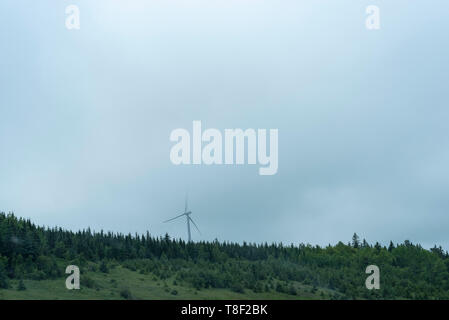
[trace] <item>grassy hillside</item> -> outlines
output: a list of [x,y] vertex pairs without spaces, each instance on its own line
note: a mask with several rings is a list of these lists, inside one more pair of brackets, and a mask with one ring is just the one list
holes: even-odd
[[241,294],[228,289],[211,288],[198,290],[194,288],[177,284],[175,279],[170,278],[162,280],[157,278],[154,274],[144,274],[124,268],[120,266],[115,266],[107,273],[89,271],[81,276],[81,288],[77,290],[68,290],[65,286],[65,278],[48,280],[22,280],[25,288],[19,289],[19,280],[11,281],[9,289],[0,289],[0,299],[40,299],[44,300],[75,299],[171,299],[286,299],[328,299],[336,293],[326,289],[318,289],[298,283],[294,283],[296,294],[279,293],[274,290],[257,293],[251,290],[245,290]]
[[[449,299],[449,254],[438,247],[427,250],[406,240],[401,244],[390,243],[388,247],[361,241],[355,233],[350,244],[341,243],[324,247],[307,245],[260,244],[217,242],[187,242],[172,239],[168,236],[157,238],[150,235],[127,235],[86,230],[75,232],[55,228],[51,229],[35,226],[31,221],[0,213],[0,298],[9,299],[187,299],[413,299]],[[65,289],[65,270],[68,265],[77,265],[81,272],[81,290],[72,291]],[[380,269],[381,286],[379,290],[367,290],[365,283],[367,276],[365,270],[368,265],[377,265]]]

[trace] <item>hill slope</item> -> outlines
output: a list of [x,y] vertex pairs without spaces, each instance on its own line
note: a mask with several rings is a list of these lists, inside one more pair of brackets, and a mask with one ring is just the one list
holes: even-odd
[[318,289],[295,282],[296,294],[283,293],[272,290],[265,292],[257,292],[247,289],[240,293],[224,288],[203,288],[198,290],[190,286],[186,286],[178,283],[172,279],[159,279],[152,274],[142,274],[117,265],[107,273],[97,272],[87,272],[81,276],[81,290],[67,290],[65,286],[65,278],[45,280],[22,280],[26,290],[19,290],[19,280],[11,280],[9,289],[0,289],[0,299],[37,299],[48,300],[75,299],[79,300],[88,299],[165,299],[169,300],[174,299],[255,299],[320,299],[333,297],[334,291],[323,289]]
[[[0,213],[0,298],[7,299],[212,299],[333,299],[349,298],[370,299],[397,299],[401,298],[430,299],[449,299],[449,255],[440,248],[426,250],[407,241],[396,246],[391,243],[388,248],[359,241],[355,234],[351,246],[342,243],[324,248],[310,245],[284,246],[280,244],[244,244],[212,242],[187,243],[183,241],[170,239],[168,235],[163,238],[156,238],[149,235],[126,235],[100,232],[95,234],[89,230],[74,232],[55,228],[51,229],[35,226],[31,221]],[[379,266],[381,273],[381,290],[367,290],[365,286],[365,268],[372,264]],[[65,269],[67,265],[77,265],[81,271],[81,290],[67,290],[65,286]]]

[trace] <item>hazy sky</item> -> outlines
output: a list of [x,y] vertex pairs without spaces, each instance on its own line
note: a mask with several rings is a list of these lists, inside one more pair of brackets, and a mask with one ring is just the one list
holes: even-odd
[[[193,232],[194,240],[264,241],[301,242],[324,245],[349,240],[354,231],[370,242],[398,242],[408,239],[428,247],[437,244],[449,249],[449,103],[449,2],[445,0],[423,1],[342,1],[217,0],[173,1],[1,0],[0,5],[0,210],[29,218],[39,225],[58,226],[75,230],[85,228],[141,233],[147,230],[158,236],[167,232],[172,236],[186,238],[185,221],[161,222],[183,212],[185,191],[189,191],[189,204],[202,235]],[[258,166],[174,166],[170,161],[170,132],[177,128],[191,129],[193,120],[201,120],[204,128],[279,128],[279,170],[275,176],[258,176]],[[370,31],[365,28],[365,7],[374,3],[380,7],[381,30]],[[65,26],[65,7],[70,4],[79,5],[82,29],[68,31]]]

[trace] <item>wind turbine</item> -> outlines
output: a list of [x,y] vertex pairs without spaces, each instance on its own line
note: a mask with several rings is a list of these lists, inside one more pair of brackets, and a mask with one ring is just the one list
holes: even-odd
[[168,220],[164,221],[164,223],[172,221],[183,216],[186,216],[187,224],[188,238],[188,242],[191,242],[191,237],[190,222],[192,222],[192,223],[200,234],[201,234],[200,230],[199,229],[193,220],[189,215],[193,213],[190,211],[188,211],[187,196],[186,194],[185,206],[185,210],[182,214]]

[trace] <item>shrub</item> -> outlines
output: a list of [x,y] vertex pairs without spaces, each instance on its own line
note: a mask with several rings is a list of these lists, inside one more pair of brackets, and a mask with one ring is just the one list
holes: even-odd
[[289,287],[288,294],[293,295],[297,295],[297,292],[294,286],[292,285]]
[[88,288],[98,288],[98,286],[96,282],[91,278],[87,276],[82,276],[80,280],[81,280],[81,284],[82,286],[86,286]]
[[128,288],[122,288],[120,291],[120,296],[125,299],[128,300],[133,300],[134,298],[131,292]]
[[26,287],[22,279],[21,278],[18,284],[17,289],[18,291],[22,291],[26,290]]
[[99,270],[103,273],[109,273],[109,270],[107,265],[105,261],[102,261],[100,265]]
[[239,283],[238,282],[234,283],[231,287],[231,290],[238,293],[244,293],[244,289],[242,285]]
[[8,279],[6,275],[1,268],[1,265],[0,267],[0,288],[8,289],[7,288],[9,287],[8,283]]

